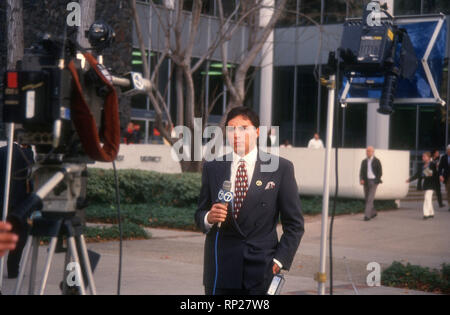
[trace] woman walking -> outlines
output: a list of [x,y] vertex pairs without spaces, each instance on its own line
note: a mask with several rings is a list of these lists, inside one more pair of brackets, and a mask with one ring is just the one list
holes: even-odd
[[435,189],[435,185],[437,177],[438,176],[436,166],[431,159],[431,152],[425,152],[422,156],[423,163],[423,167],[413,176],[407,180],[407,184],[408,183],[418,178],[418,184],[417,186],[418,190],[425,190],[423,209],[424,220],[429,219],[434,217],[433,199],[433,193]]

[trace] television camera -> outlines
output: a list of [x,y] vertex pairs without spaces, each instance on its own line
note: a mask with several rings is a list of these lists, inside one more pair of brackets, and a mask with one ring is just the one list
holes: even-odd
[[[53,254],[61,235],[67,236],[68,251],[66,261],[71,257],[83,268],[76,270],[78,280],[87,279],[92,293],[96,294],[91,268],[82,231],[80,216],[75,214],[87,205],[85,198],[87,171],[87,164],[97,161],[106,162],[113,162],[118,154],[120,143],[119,105],[116,87],[120,87],[125,95],[145,93],[151,89],[149,81],[143,79],[141,73],[129,73],[121,77],[113,76],[94,55],[100,56],[103,50],[109,47],[115,36],[113,29],[103,21],[96,21],[85,34],[93,49],[87,50],[76,42],[76,29],[69,35],[66,27],[62,39],[45,34],[38,43],[25,50],[23,59],[18,62],[15,70],[6,72],[4,78],[4,94],[3,119],[8,128],[7,176],[6,176],[3,220],[7,219],[15,226],[23,226],[34,211],[41,211],[42,216],[33,220],[31,232],[24,251],[15,293],[20,294],[25,268],[32,248],[33,248],[29,293],[34,295],[35,268],[37,257],[37,248],[41,237],[50,237],[50,248],[39,293],[43,295]],[[9,190],[9,182],[11,177],[12,149],[14,138],[20,144],[33,145],[36,153],[36,163],[33,167],[32,176],[35,182],[35,192],[11,213],[7,216]],[[81,294],[85,293],[84,281],[78,287]],[[4,271],[2,262],[0,274]]]

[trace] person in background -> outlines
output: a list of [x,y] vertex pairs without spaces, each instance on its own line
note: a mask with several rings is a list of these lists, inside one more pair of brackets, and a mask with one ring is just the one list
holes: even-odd
[[142,127],[138,124],[134,124],[133,129],[132,135],[133,143],[138,144],[141,142],[141,133],[140,128]]
[[289,141],[290,140],[285,139],[287,140],[284,140],[282,145],[279,146],[282,148],[292,148],[292,146]]
[[[450,207],[450,179],[449,180],[450,174],[450,145],[448,145],[446,154],[441,157],[439,164],[438,171],[440,182],[444,183],[445,187],[446,187],[447,195],[448,206]],[[448,209],[450,212],[450,208]]]
[[131,122],[129,122],[126,129],[125,130],[123,136],[123,143],[128,144],[134,143],[132,141],[134,130],[134,124]]
[[313,138],[309,141],[308,146],[308,148],[315,149],[320,149],[324,148],[324,145],[321,139],[320,138],[318,133],[315,133]]
[[[442,200],[441,187],[440,183],[439,176],[435,176],[435,190],[440,208],[441,208],[445,206]],[[435,163],[436,169],[437,171],[439,168],[440,158],[441,158],[440,154],[438,150],[434,150],[431,154],[432,161]]]
[[423,190],[425,191],[423,207],[423,220],[429,219],[434,217],[434,213],[433,202],[432,198],[435,187],[436,178],[438,175],[435,164],[432,160],[430,152],[425,152],[422,156],[423,163],[423,167],[419,169],[417,173],[406,181],[408,183],[418,178],[418,184],[417,186],[418,190]]
[[367,158],[362,161],[360,169],[360,184],[364,186],[365,204],[365,215],[364,220],[368,221],[377,216],[377,214],[374,205],[374,200],[377,188],[380,183],[382,183],[381,179],[382,175],[382,166],[380,160],[374,156],[374,148],[370,145],[366,150]]

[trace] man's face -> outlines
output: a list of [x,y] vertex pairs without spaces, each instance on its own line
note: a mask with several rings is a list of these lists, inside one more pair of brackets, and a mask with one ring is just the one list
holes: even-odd
[[259,138],[259,128],[255,128],[252,123],[249,119],[240,115],[235,117],[229,121],[226,128],[229,141],[235,153],[241,156],[245,156],[247,154],[256,147],[258,136]]
[[372,147],[368,147],[366,150],[366,154],[368,158],[371,158],[373,156],[374,152],[374,148]]
[[450,157],[450,149],[447,149],[447,155],[449,155]]
[[314,135],[315,140],[319,140],[319,135],[317,134]]

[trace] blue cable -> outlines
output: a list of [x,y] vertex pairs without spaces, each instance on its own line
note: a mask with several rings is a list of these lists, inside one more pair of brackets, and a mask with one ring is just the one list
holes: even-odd
[[216,288],[218,275],[218,253],[217,249],[218,241],[219,232],[219,228],[217,228],[216,238],[215,243],[215,261],[216,269],[215,278],[214,282],[213,295],[215,295]]
[[[211,294],[215,295],[216,288],[218,275],[218,249],[217,251],[218,245],[218,238],[220,230],[218,226],[217,229],[215,243],[215,264],[216,268],[214,284],[213,291],[213,293]],[[234,204],[232,200],[231,205],[231,215],[234,215]]]

